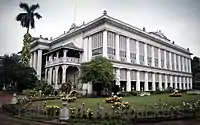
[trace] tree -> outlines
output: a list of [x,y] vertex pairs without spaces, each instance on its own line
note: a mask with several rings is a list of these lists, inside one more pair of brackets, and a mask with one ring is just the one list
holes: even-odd
[[113,64],[107,59],[103,57],[99,56],[97,57],[96,57],[89,62],[83,63],[81,65],[81,79],[83,83],[88,83],[88,82],[93,84],[93,90],[96,90],[98,97],[103,89],[104,88],[108,88],[110,90],[113,84],[114,77],[113,68]]
[[193,88],[196,89],[200,89],[200,58],[196,57],[194,57],[191,62],[192,73],[193,79]]
[[21,53],[21,60],[22,64],[28,65],[29,64],[30,54],[30,42],[32,41],[32,37],[31,36],[29,33],[30,26],[32,29],[35,28],[35,16],[38,19],[42,18],[42,17],[39,13],[35,12],[38,8],[39,10],[39,4],[34,4],[30,6],[26,3],[21,3],[20,2],[19,7],[25,11],[25,12],[18,14],[16,18],[17,21],[20,21],[21,25],[23,28],[27,28],[27,32],[24,36],[23,45]]
[[16,54],[12,54],[11,56],[7,55],[5,55],[3,56],[2,67],[2,74],[4,74],[0,77],[3,79],[3,83],[5,84],[7,88],[11,87],[15,89],[15,91],[21,92],[22,90],[30,88],[30,89],[34,87],[35,85],[36,79],[37,81],[36,73],[34,69],[28,66],[21,64],[19,60],[20,60],[20,57]]

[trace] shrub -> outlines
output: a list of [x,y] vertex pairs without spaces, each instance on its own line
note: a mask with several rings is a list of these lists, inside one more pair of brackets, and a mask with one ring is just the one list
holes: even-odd
[[113,85],[112,90],[112,91],[114,94],[115,96],[117,93],[118,91],[119,93],[120,89],[119,85]]
[[160,94],[168,93],[165,91],[156,90],[158,91],[153,91],[149,92],[152,94],[150,95]]
[[47,115],[52,117],[60,115],[59,114],[59,108],[60,110],[59,106],[53,105],[49,105],[45,107],[46,109],[46,111]]
[[14,115],[18,113],[18,109],[16,105],[12,104],[6,104],[2,105],[3,112],[4,111],[5,111]]
[[136,96],[138,95],[138,92],[134,91],[128,93],[131,95]]
[[51,85],[47,85],[43,92],[45,95],[48,95],[52,93],[54,89],[53,88]]
[[122,98],[120,97],[109,97],[111,98],[106,98],[106,103],[110,103],[121,102],[122,100]]
[[117,95],[121,97],[126,97],[131,96],[130,92],[121,92]]
[[168,95],[171,97],[181,97],[183,95],[181,93],[177,93],[175,92]]

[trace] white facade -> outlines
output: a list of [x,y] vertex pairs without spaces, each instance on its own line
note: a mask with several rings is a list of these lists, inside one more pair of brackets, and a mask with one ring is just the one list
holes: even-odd
[[[36,69],[39,79],[44,77],[47,82],[53,85],[55,89],[58,89],[62,83],[69,81],[77,88],[80,82],[78,79],[80,71],[79,67],[82,62],[90,61],[92,57],[100,55],[112,60],[115,68],[116,78],[116,84],[120,86],[123,91],[131,91],[135,90],[140,91],[147,91],[164,90],[168,87],[172,87],[175,89],[192,89],[191,59],[189,50],[176,45],[161,33],[161,31],[155,32],[146,32],[145,29],[141,30],[118,20],[108,16],[105,11],[102,16],[90,22],[79,27],[72,25],[72,28],[67,32],[55,39],[50,40],[39,38],[34,41],[31,46],[31,56],[30,65]],[[84,84],[82,88],[87,89],[88,93],[92,92],[92,84]]]

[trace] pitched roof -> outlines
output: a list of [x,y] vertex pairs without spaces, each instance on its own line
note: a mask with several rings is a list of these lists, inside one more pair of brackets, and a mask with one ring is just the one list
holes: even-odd
[[83,51],[83,49],[78,47],[72,42],[71,42],[69,43],[68,43],[64,45],[63,44],[63,48],[71,49],[81,51]]

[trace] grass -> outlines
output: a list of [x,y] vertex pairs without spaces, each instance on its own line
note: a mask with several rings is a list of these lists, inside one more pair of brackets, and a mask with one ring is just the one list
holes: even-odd
[[[169,97],[169,95],[167,94],[156,94],[158,95],[154,95],[142,97],[137,96],[123,97],[123,101],[127,101],[128,102],[135,108],[139,109],[143,109],[145,106],[146,105],[154,105],[154,103],[158,103],[160,99],[162,103],[167,103],[170,105],[178,105],[183,103],[181,102],[193,102],[198,100],[199,98],[200,100],[200,95],[191,95],[183,94],[182,97]],[[74,102],[68,103],[69,105],[67,106],[72,107],[74,107],[79,108],[82,104],[83,103],[85,104],[86,108],[90,108],[94,109],[97,107],[97,103],[98,103],[106,109],[111,109],[111,104],[109,104],[105,103],[105,98],[79,98]],[[62,106],[61,100],[48,100],[47,103],[47,105],[53,105]],[[40,102],[34,102],[33,105],[37,105],[41,104],[41,100]]]

